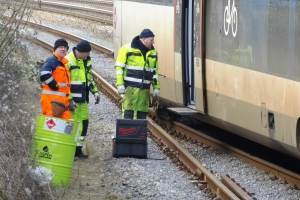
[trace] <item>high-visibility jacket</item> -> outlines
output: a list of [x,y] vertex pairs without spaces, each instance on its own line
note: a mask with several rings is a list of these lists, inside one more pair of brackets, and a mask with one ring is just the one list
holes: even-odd
[[74,52],[75,48],[73,48],[73,52],[69,53],[66,57],[67,58],[69,62],[67,66],[70,72],[71,80],[71,96],[68,98],[73,98],[74,101],[78,103],[89,102],[89,91],[92,93],[98,92],[98,89],[93,79],[91,61],[92,63],[91,57],[88,56],[85,60],[81,59],[77,59]]
[[[57,100],[63,103],[67,106],[69,106],[68,97],[70,93],[70,76],[68,68],[65,66],[68,60],[64,58],[60,59],[58,55],[53,51],[53,55],[48,58],[42,67],[40,71],[40,79],[42,82],[42,92],[40,101],[42,108],[42,113],[45,115],[52,116],[52,112],[51,103],[52,100]],[[69,109],[62,114],[61,118],[70,119],[70,114]],[[57,84],[58,90],[52,90],[48,84],[53,82]]]
[[142,53],[138,48],[134,48],[131,44],[126,44],[119,49],[117,59],[115,63],[116,77],[116,85],[123,85],[126,87],[130,86],[139,88],[144,89],[149,89],[151,84],[153,87],[153,89],[160,89],[160,85],[158,77],[158,73],[157,54],[156,50],[154,48],[149,50],[144,57]]

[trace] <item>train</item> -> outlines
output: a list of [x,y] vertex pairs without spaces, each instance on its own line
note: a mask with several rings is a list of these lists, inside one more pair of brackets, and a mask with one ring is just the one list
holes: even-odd
[[113,30],[115,58],[120,47],[129,42],[145,28],[152,30],[155,35],[155,41],[154,46],[158,53],[158,67],[161,89],[158,104],[177,114],[190,116],[228,131],[298,159],[300,158],[300,105],[300,0],[274,0],[114,0]]

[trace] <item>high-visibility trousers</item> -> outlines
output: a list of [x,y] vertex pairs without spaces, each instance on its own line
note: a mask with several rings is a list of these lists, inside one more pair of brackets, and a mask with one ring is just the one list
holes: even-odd
[[77,138],[77,147],[82,146],[87,132],[88,124],[88,107],[87,102],[81,103],[77,103],[76,101],[75,105],[76,104],[75,110],[71,112],[71,118],[75,120],[80,122],[81,123],[79,133],[80,133]]
[[[40,102],[42,109],[42,114],[45,115],[49,116],[53,116],[52,112],[51,101],[53,100],[57,100],[65,104],[65,105],[69,105],[68,98],[67,96],[61,96],[50,94],[44,94],[42,93],[41,95]],[[66,119],[70,119],[71,117],[70,112],[68,109],[61,114],[61,118]]]
[[123,99],[122,100],[122,118],[141,119],[145,119],[148,112],[149,106],[149,97],[150,89],[142,89],[129,86],[125,89],[125,94]]

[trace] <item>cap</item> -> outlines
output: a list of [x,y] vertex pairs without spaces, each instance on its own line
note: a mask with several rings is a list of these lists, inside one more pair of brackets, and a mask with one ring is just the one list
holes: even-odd
[[68,42],[64,39],[61,38],[61,39],[56,40],[54,44],[54,51],[55,51],[57,47],[62,46],[67,47],[67,51],[69,49]]
[[76,50],[80,52],[90,52],[91,50],[91,46],[89,42],[85,40],[81,40],[81,42],[80,40],[76,46]]
[[144,29],[140,34],[139,38],[154,37],[155,36],[151,30],[149,29]]

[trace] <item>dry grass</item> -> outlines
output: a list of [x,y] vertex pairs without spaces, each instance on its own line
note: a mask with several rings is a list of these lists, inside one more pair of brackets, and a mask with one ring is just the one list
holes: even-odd
[[[30,9],[25,9],[28,4],[33,3],[28,0],[23,0],[19,1],[9,0],[6,4],[0,8],[0,30],[1,28],[0,37],[0,95],[0,139],[1,143],[0,148],[0,199],[53,199],[52,190],[48,185],[40,186],[39,182],[37,182],[28,168],[35,164],[29,161],[30,153],[30,144],[32,136],[32,125],[36,112],[40,110],[39,103],[40,89],[37,80],[37,70],[32,62],[27,55],[26,51],[20,44],[21,39],[18,35],[19,30],[24,29],[17,19],[24,18],[30,15]],[[10,18],[5,17],[9,13]]]

